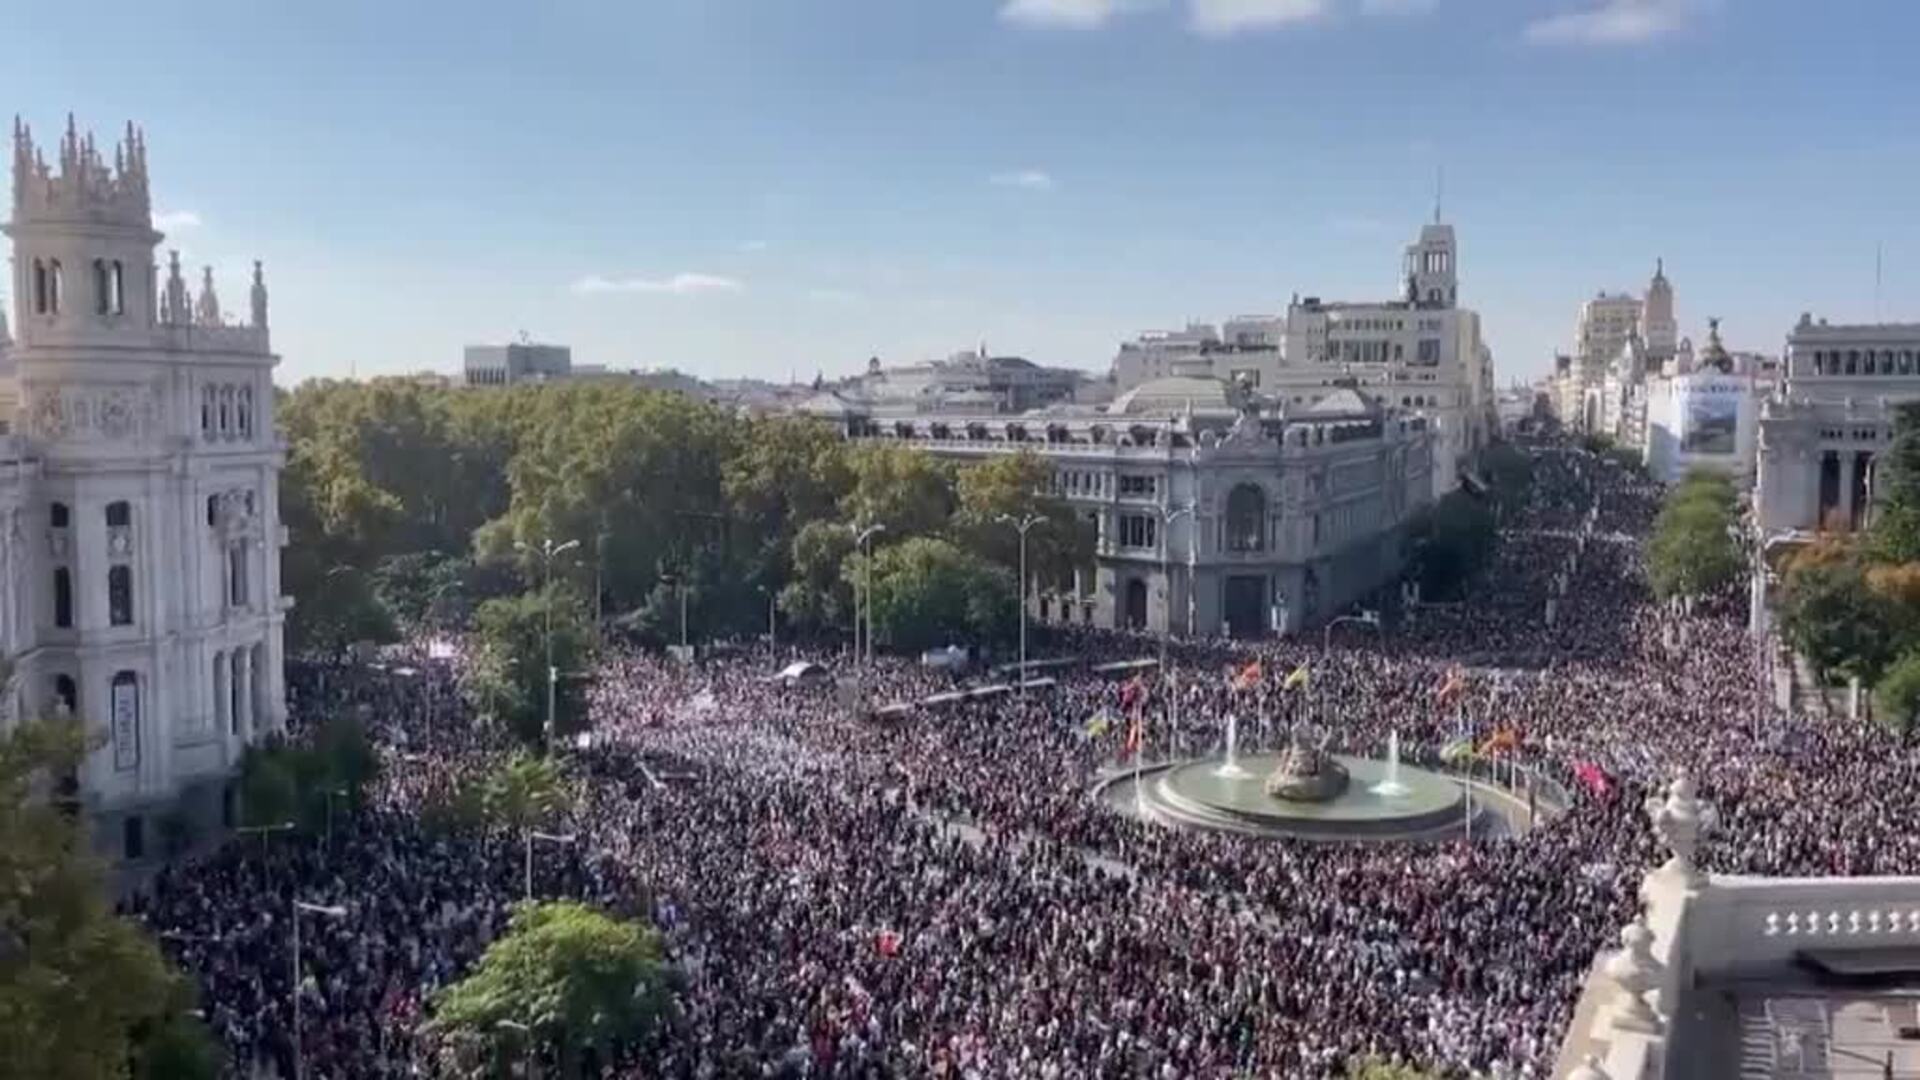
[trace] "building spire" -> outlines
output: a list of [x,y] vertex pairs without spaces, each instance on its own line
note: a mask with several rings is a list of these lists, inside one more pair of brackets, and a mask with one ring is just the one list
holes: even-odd
[[201,326],[216,327],[222,325],[222,318],[218,299],[213,280],[211,267],[206,265],[203,269],[203,281],[197,304],[196,320]]
[[251,293],[251,324],[256,329],[265,330],[268,324],[268,294],[264,283],[262,262],[256,259],[253,264],[253,275]]
[[1434,224],[1441,224],[1443,220],[1444,176],[1444,164],[1436,165],[1436,177],[1434,199]]
[[190,320],[190,308],[186,285],[183,278],[178,250],[169,250],[169,274],[166,288],[165,321],[174,325],[186,325]]

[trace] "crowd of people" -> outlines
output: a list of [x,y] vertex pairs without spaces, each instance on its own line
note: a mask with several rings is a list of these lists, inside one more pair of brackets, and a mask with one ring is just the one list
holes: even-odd
[[[1640,803],[1676,769],[1687,769],[1720,813],[1701,855],[1712,869],[1773,874],[1913,873],[1920,864],[1920,838],[1890,825],[1920,812],[1920,761],[1881,729],[1775,709],[1735,597],[1684,614],[1650,600],[1640,558],[1659,489],[1611,462],[1573,449],[1536,448],[1530,505],[1502,524],[1500,550],[1467,604],[1422,608],[1384,635],[1345,627],[1330,650],[1318,641],[1173,644],[1167,670],[1139,684],[1090,672],[1095,662],[1149,655],[1138,638],[1078,634],[1053,646],[1088,663],[1052,672],[1053,686],[877,719],[865,705],[922,698],[951,678],[902,660],[878,660],[848,692],[851,662],[820,654],[841,685],[797,685],[768,677],[800,652],[751,652],[692,665],[625,648],[608,652],[589,693],[592,739],[567,753],[572,844],[542,853],[535,892],[576,897],[653,922],[677,970],[674,1007],[648,1039],[595,1066],[618,1077],[1338,1077],[1361,1054],[1408,1062],[1448,1076],[1548,1076],[1592,955],[1633,915],[1637,881],[1656,857]],[[419,662],[407,672],[338,669],[295,682],[298,717],[355,709],[370,717],[387,764],[374,799],[333,836],[241,843],[164,874],[134,907],[201,983],[206,1015],[242,1065],[292,1075],[290,916],[295,900],[349,906],[345,918],[303,917],[302,1051],[308,1078],[433,1076],[440,1060],[419,1030],[435,989],[461,977],[523,894],[516,836],[432,828],[421,808],[475,777],[508,748],[459,702],[456,664]],[[1314,844],[1169,829],[1118,813],[1092,794],[1098,776],[1124,759],[1135,716],[1149,757],[1215,752],[1232,715],[1243,747],[1275,743],[1289,724],[1312,723],[1342,749],[1379,754],[1391,735],[1415,746],[1509,731],[1511,755],[1574,781],[1567,811],[1526,834],[1433,844]],[[1231,685],[1257,659],[1254,685]]]

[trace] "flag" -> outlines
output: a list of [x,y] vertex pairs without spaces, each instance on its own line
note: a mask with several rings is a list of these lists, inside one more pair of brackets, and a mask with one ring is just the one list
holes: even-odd
[[1289,690],[1306,686],[1309,680],[1309,671],[1307,665],[1303,663],[1287,676],[1283,683],[1283,689]]
[[1613,790],[1611,779],[1603,769],[1593,762],[1582,761],[1573,763],[1572,770],[1578,780],[1598,797],[1607,798]]
[[1496,756],[1517,749],[1521,741],[1518,731],[1510,727],[1498,730],[1484,741],[1479,750],[1479,756],[1486,757]]
[[1477,757],[1472,739],[1465,735],[1451,740],[1442,746],[1439,752],[1440,759],[1450,765],[1472,760]]
[[876,948],[879,954],[886,957],[896,956],[900,950],[902,943],[902,935],[896,931],[890,929],[880,931],[876,937]]
[[1122,687],[1120,702],[1123,709],[1130,709],[1144,702],[1148,692],[1148,688],[1143,677],[1137,675]]
[[1085,727],[1085,733],[1088,738],[1098,738],[1108,733],[1112,725],[1112,717],[1105,709],[1101,709],[1090,718]]
[[1442,682],[1436,691],[1436,699],[1443,704],[1449,703],[1457,699],[1466,689],[1464,673],[1457,665],[1448,671]]
[[1131,724],[1125,741],[1124,752],[1129,755],[1136,755],[1140,753],[1142,748],[1144,735],[1142,718],[1137,714]]
[[1237,692],[1245,691],[1258,684],[1263,676],[1263,668],[1261,662],[1257,659],[1251,662],[1230,678],[1229,683],[1231,689]]

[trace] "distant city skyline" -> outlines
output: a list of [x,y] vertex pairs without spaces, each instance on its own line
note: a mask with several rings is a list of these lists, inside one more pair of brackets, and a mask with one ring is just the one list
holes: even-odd
[[[1699,339],[1718,315],[1730,347],[1776,352],[1802,310],[1838,320],[1920,319],[1920,231],[1908,179],[1920,172],[1920,75],[1905,58],[1920,12],[1895,4],[1833,20],[1789,0],[822,0],[801,5],[715,0],[503,9],[349,2],[308,11],[208,0],[190,18],[148,5],[31,6],[11,13],[0,105],[53,138],[71,113],[104,137],[133,119],[149,133],[158,225],[191,268],[210,263],[229,305],[244,297],[251,258],[265,259],[283,379],[460,369],[463,345],[531,337],[572,346],[577,364],[678,369],[706,378],[812,379],[989,345],[1046,364],[1105,371],[1119,343],[1144,330],[1283,310],[1292,294],[1367,301],[1393,295],[1401,249],[1433,211],[1436,174],[1444,169],[1444,213],[1460,233],[1461,303],[1482,312],[1500,386],[1542,374],[1571,342],[1579,304],[1599,290],[1640,292],[1662,256],[1677,293],[1679,333]],[[1884,252],[1876,312],[1875,248]]]

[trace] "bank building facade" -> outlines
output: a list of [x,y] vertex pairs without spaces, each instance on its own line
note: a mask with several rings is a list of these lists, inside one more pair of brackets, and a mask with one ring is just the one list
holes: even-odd
[[164,236],[153,227],[145,135],[130,125],[109,159],[70,119],[57,147],[42,148],[18,119],[13,134],[10,304],[0,319],[0,469],[0,639],[13,676],[0,704],[0,727],[27,716],[66,711],[81,718],[94,739],[78,775],[61,779],[58,796],[76,800],[90,820],[101,853],[132,860],[158,854],[162,820],[177,811],[206,823],[233,815],[231,779],[244,748],[285,725],[278,477],[285,453],[276,432],[266,285],[256,262],[243,319],[228,317],[208,268],[192,286],[176,252],[158,259]]

